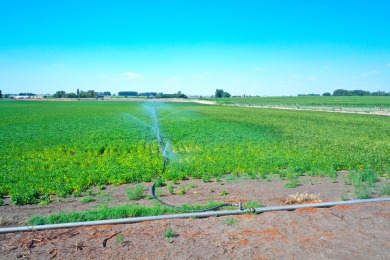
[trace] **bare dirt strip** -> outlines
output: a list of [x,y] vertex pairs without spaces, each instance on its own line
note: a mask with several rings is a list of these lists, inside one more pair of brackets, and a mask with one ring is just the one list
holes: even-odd
[[[369,203],[336,206],[331,208],[306,208],[293,211],[273,211],[256,215],[250,214],[234,216],[162,220],[132,224],[82,227],[76,228],[4,234],[0,235],[0,259],[48,259],[52,258],[63,259],[240,259],[244,257],[252,259],[390,259],[390,202],[375,202]],[[284,205],[290,194],[307,192],[311,194],[316,193],[324,201],[340,200],[340,196],[353,196],[352,187],[344,184],[342,180],[332,181],[328,178],[310,177],[301,177],[299,186],[292,189],[284,188],[285,180],[276,179],[264,180],[242,179],[232,181],[212,182],[204,183],[199,180],[190,180],[182,181],[176,185],[190,187],[184,195],[170,194],[162,187],[161,199],[174,204],[187,203],[201,203],[211,199],[228,202],[253,200],[260,201],[264,206],[277,205]],[[115,204],[128,201],[125,194],[126,185],[107,187],[105,195],[96,195],[96,202],[81,204],[78,198],[70,198],[66,201],[54,202],[44,206],[33,205],[19,206],[7,205],[0,207],[1,217],[16,218],[22,222],[32,214],[48,214],[59,210],[68,211],[96,206],[110,194],[111,198],[110,203]],[[163,234],[169,226],[177,236],[168,238]],[[143,199],[137,202],[141,204],[153,204],[152,200]],[[229,193],[223,196],[223,189]],[[148,187],[145,182],[145,194]]]

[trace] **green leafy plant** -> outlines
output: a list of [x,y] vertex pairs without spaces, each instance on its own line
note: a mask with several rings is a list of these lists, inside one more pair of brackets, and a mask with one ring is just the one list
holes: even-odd
[[169,226],[165,229],[164,233],[164,237],[168,240],[166,241],[171,242],[171,240],[170,239],[178,236],[179,235],[175,233],[171,226]]
[[186,192],[185,188],[183,187],[179,187],[178,191],[175,193],[179,195],[184,195]]
[[145,197],[144,192],[144,188],[142,184],[137,184],[139,185],[128,187],[126,190],[127,195],[130,200],[137,200],[141,199]]
[[221,190],[223,191],[219,194],[223,196],[228,195],[228,192],[225,190]]
[[174,193],[174,189],[172,184],[173,183],[169,182],[167,184],[167,189],[170,194],[173,194]]
[[155,181],[154,183],[155,187],[161,187],[165,186],[165,184],[164,180],[160,177],[158,177]]
[[0,200],[0,206],[4,205],[4,201],[1,197]]

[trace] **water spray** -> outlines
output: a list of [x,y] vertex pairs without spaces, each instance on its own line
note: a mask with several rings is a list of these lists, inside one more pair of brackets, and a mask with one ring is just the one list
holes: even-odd
[[[164,140],[161,135],[160,130],[158,118],[156,110],[155,101],[152,101],[152,107],[150,111],[152,115],[154,123],[154,127],[156,134],[156,138],[158,141],[160,145],[160,149],[163,157],[163,164],[162,173],[164,173],[169,161],[169,147],[170,147],[169,143],[164,143]],[[203,212],[208,211],[215,210],[222,207],[231,206],[238,206],[240,210],[243,210],[241,201],[240,203],[224,203],[213,207],[200,210],[194,210],[189,212]],[[155,185],[153,184],[151,188],[151,193],[154,199],[166,206],[176,208],[177,206],[169,204],[161,200],[156,196],[155,191]]]

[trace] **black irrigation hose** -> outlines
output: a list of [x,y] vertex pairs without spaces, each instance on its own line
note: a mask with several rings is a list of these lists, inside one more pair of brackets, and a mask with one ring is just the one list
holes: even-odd
[[[222,203],[224,204],[217,205],[209,208],[198,210],[193,210],[189,211],[190,213],[201,212],[216,210],[222,207],[229,206],[235,206],[235,204],[227,203]],[[167,206],[170,207],[175,208],[179,208],[178,206],[172,205],[165,202],[159,199],[155,194],[155,186],[153,183],[151,190],[152,195],[154,199],[155,199],[162,204]]]
[[[168,163],[168,158],[164,156],[164,149],[165,145],[164,144],[163,139],[159,133],[157,137],[157,138],[160,145],[160,148],[162,152],[163,158],[163,164],[162,173],[164,173],[167,165]],[[217,205],[213,207],[208,208],[199,210],[194,210],[188,211],[191,213],[201,212],[210,211],[216,210],[222,207],[229,206],[235,206],[235,204],[227,203],[222,203],[224,204]],[[155,184],[153,184],[151,189],[151,193],[154,199],[161,203],[161,204],[165,205],[169,207],[175,208],[179,208],[178,206],[172,205],[165,202],[161,200],[156,196],[155,191]]]

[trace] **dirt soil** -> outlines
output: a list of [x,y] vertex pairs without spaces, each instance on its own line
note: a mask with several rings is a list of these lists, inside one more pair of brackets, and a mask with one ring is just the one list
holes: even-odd
[[[218,217],[163,220],[131,224],[95,226],[53,230],[0,234],[0,259],[24,258],[29,259],[172,259],[236,259],[244,257],[254,259],[390,259],[390,201],[337,206],[330,208],[306,208],[293,211],[273,211],[256,215],[252,214]],[[183,195],[170,194],[164,186],[159,192],[162,200],[172,204],[191,203],[204,203],[210,200],[229,202],[259,201],[263,206],[284,205],[289,196],[298,193],[316,194],[324,201],[339,201],[341,197],[354,198],[353,187],[345,184],[340,173],[339,178],[333,183],[329,178],[311,177],[299,177],[299,185],[295,188],[284,188],[286,181],[275,177],[265,180],[227,177],[220,182],[213,181],[205,183],[200,180],[191,180],[181,181],[173,186],[176,192],[181,188],[187,192]],[[71,197],[42,206],[36,205],[15,206],[10,204],[9,197],[5,201],[6,205],[0,207],[1,225],[6,226],[23,225],[32,214],[46,215],[60,211],[85,210],[106,203],[110,206],[127,202],[126,188],[133,185],[121,185],[119,186],[107,186],[105,190],[94,189],[92,196],[96,201],[88,203],[81,203],[79,198]],[[178,235],[167,239],[163,233],[169,226]],[[138,201],[139,204],[154,205],[154,200],[146,198]],[[144,183],[146,195],[151,183]],[[102,245],[106,239],[106,246]]]

